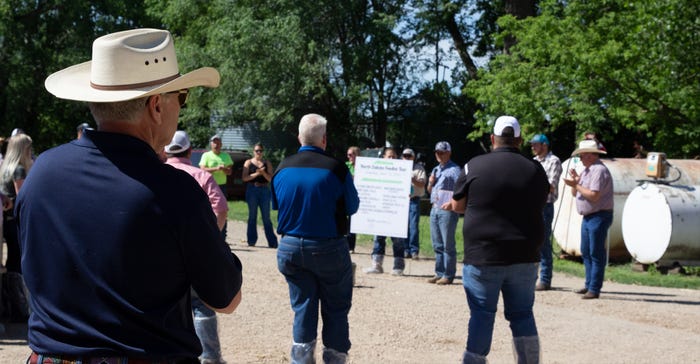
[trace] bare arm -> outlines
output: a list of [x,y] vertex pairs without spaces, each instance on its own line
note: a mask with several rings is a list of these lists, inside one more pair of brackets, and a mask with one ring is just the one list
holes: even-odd
[[435,183],[436,183],[436,179],[434,175],[434,174],[431,173],[427,186],[427,192],[430,194]]
[[227,213],[226,211],[220,212],[216,212],[217,211],[214,212],[217,219],[217,225],[219,229],[219,230],[223,230],[225,224],[227,219]]
[[465,212],[466,206],[466,197],[461,198],[463,199],[455,200],[453,199],[448,202],[447,202],[441,206],[442,209],[462,214]]
[[577,184],[572,188],[574,195],[578,192],[580,193],[583,198],[593,203],[597,202],[601,197],[601,195],[600,191],[594,191],[584,187],[581,185]]
[[216,308],[212,307],[205,303],[205,304],[213,310],[219,313],[229,314],[234,312],[234,311],[238,306],[240,303],[242,299],[242,293],[243,292],[239,291],[229,304],[229,305],[223,308]]
[[413,177],[412,178],[412,182],[416,187],[421,188],[426,186],[426,182],[424,178],[420,179]]
[[265,168],[261,170],[260,171],[261,175],[269,182],[271,181],[272,175],[272,170],[273,170],[271,162],[267,161],[265,163]]
[[595,191],[587,188],[579,184],[580,180],[580,177],[574,169],[571,169],[569,172],[572,178],[570,179],[564,179],[565,184],[572,187],[572,195],[576,196],[578,191],[583,198],[593,203],[597,202],[601,197],[600,191]]
[[20,189],[22,186],[24,182],[24,179],[18,179],[13,181],[15,189],[15,193],[19,193]]
[[250,174],[249,168],[251,161],[250,159],[244,162],[244,165],[242,169],[242,178],[243,182],[248,182],[254,179],[255,177]]

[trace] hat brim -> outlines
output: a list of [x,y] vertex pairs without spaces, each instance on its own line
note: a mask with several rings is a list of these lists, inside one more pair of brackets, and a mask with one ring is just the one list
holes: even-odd
[[93,102],[114,102],[125,101],[167,92],[175,91],[197,86],[201,86],[213,88],[218,87],[220,80],[220,75],[216,69],[209,67],[205,67],[197,69],[163,84],[125,90],[100,90],[92,87],[90,83],[91,69],[91,60],[84,63],[72,66],[52,74],[45,81],[45,88],[52,94],[59,98],[78,101]]
[[582,153],[592,153],[603,154],[607,154],[607,152],[605,151],[600,150],[596,148],[580,148],[575,150],[574,150],[571,155],[571,156],[575,156]]

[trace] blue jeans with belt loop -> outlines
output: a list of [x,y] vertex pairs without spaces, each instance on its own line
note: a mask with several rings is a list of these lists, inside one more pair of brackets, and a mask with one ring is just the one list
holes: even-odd
[[435,272],[436,276],[443,277],[447,279],[454,279],[456,274],[456,265],[457,261],[456,246],[456,240],[455,236],[459,215],[451,211],[443,210],[436,206],[433,206],[430,213],[430,223],[432,244],[435,254]]
[[251,183],[248,183],[245,196],[248,207],[247,234],[247,241],[248,245],[255,245],[258,239],[257,226],[257,210],[260,209],[266,239],[269,247],[276,248],[278,244],[277,236],[275,234],[272,222],[270,216],[271,191],[269,185],[257,186]]
[[554,213],[553,203],[546,203],[542,212],[544,224],[544,234],[545,232],[544,241],[540,253],[541,253],[540,268],[540,283],[547,285],[551,285],[553,267],[552,244],[551,238],[552,230],[552,224]]
[[321,317],[323,321],[322,336],[324,346],[346,354],[350,348],[348,315],[352,301],[352,268],[346,237],[327,239],[309,239],[284,235],[280,241],[277,253],[278,270],[284,275],[288,285],[292,309],[295,314],[293,324],[293,339],[295,343],[308,343],[316,339],[320,304]]
[[407,252],[413,255],[418,255],[420,250],[419,239],[420,210],[420,197],[414,197],[410,199],[409,206],[408,236],[405,248]]
[[605,270],[607,262],[607,254],[606,243],[608,230],[613,220],[613,210],[600,211],[584,216],[581,226],[581,253],[585,269],[585,285],[589,292],[599,294],[603,285]]
[[463,284],[470,312],[470,317],[468,326],[467,351],[484,357],[490,352],[495,318],[499,296],[502,292],[504,303],[504,314],[509,323],[513,337],[525,337],[538,335],[535,320],[532,309],[534,304],[535,294],[534,288],[537,277],[537,263],[521,263],[512,265],[492,266],[477,266],[465,264],[463,268]]

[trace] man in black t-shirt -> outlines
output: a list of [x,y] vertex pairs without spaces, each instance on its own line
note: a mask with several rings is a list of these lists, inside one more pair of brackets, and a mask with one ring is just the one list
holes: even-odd
[[544,233],[542,213],[549,187],[545,171],[539,163],[521,155],[518,148],[522,142],[519,123],[513,116],[501,116],[496,121],[491,139],[494,148],[491,153],[473,158],[466,166],[456,185],[452,201],[444,204],[443,208],[465,213],[463,229],[464,239],[464,256],[463,283],[470,311],[466,350],[463,355],[463,363],[485,363],[491,346],[493,327],[499,294],[503,292],[505,317],[509,321],[514,340],[514,350],[518,363],[538,363],[540,350],[538,334],[532,310],[534,302],[534,288],[537,277],[537,264]]

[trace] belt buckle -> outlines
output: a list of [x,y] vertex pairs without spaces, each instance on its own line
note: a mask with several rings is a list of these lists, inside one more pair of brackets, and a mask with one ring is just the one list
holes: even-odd
[[90,358],[87,364],[122,364],[127,363],[129,362],[125,360],[121,360],[123,359],[119,357],[97,357],[93,358]]

